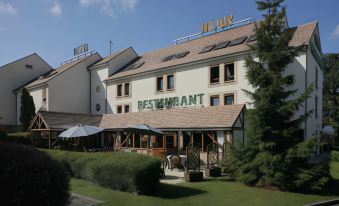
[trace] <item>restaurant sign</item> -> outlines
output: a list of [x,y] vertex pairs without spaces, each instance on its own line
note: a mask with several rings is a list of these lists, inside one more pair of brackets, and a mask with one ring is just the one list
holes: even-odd
[[148,100],[138,101],[138,110],[140,111],[145,110],[149,110],[167,108],[183,107],[190,106],[203,105],[203,95],[205,94],[194,94],[196,95],[192,95],[177,97],[172,97]]

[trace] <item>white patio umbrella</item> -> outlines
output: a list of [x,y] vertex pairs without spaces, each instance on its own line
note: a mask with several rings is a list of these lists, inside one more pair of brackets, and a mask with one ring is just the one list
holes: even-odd
[[90,136],[90,135],[98,133],[103,131],[104,130],[98,127],[86,125],[81,124],[76,126],[75,126],[68,129],[63,132],[58,136],[64,138],[82,137]]

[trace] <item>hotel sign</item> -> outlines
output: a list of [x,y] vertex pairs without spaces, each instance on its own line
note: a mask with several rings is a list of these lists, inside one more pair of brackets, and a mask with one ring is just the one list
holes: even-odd
[[204,94],[194,94],[196,95],[192,95],[177,97],[172,97],[148,100],[138,101],[138,110],[140,111],[145,110],[149,110],[165,108],[183,107],[190,106],[203,105],[203,98]]
[[227,15],[229,16],[222,17],[217,19],[216,28],[214,25],[214,20],[211,20],[207,22],[202,23],[201,26],[201,33],[204,33],[212,31],[217,29],[226,27],[232,25],[233,21],[233,15]]

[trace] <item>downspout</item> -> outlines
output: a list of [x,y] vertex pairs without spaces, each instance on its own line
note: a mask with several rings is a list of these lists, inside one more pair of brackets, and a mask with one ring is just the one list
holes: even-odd
[[105,114],[107,114],[107,82],[105,82]]
[[91,90],[92,88],[92,84],[91,79],[92,81],[91,74],[91,70],[89,70],[90,76],[89,74],[90,78],[90,90],[89,88],[90,92],[89,90],[90,94],[90,98],[89,96],[90,100],[89,103],[90,101],[89,108],[89,114],[92,114],[91,107],[92,109],[91,105],[92,107],[92,100],[91,102],[92,98],[92,94]]

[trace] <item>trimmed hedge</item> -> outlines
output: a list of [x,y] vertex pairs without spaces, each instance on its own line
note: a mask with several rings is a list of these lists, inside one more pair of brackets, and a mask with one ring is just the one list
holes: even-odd
[[69,176],[60,163],[54,160],[43,152],[37,150],[32,147],[22,145],[0,142],[0,205],[12,205],[10,206],[33,205],[62,206],[67,205],[69,198]]
[[337,151],[332,151],[331,154],[331,160],[337,162],[339,162],[339,152]]
[[160,168],[160,161],[156,158],[135,153],[119,152],[102,152],[90,153],[74,152],[55,150],[44,150],[54,158],[58,160],[68,168],[71,175],[77,178],[83,179],[95,182],[102,186],[117,190],[130,192],[140,194],[148,194],[154,191],[159,182]]
[[31,145],[32,143],[32,141],[30,137],[28,136],[21,136],[21,133],[17,133],[20,134],[19,136],[14,133],[13,133],[9,135],[7,133],[0,131],[0,141],[5,142],[21,144],[27,145]]

